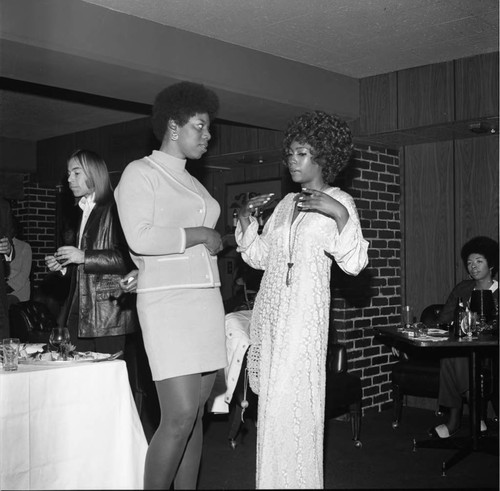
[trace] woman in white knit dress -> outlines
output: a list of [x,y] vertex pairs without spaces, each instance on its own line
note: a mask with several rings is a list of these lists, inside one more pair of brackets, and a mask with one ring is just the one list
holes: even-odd
[[240,210],[236,239],[243,259],[252,267],[265,270],[255,303],[251,323],[251,344],[248,362],[251,388],[259,395],[257,433],[257,466],[256,485],[258,489],[323,488],[323,450],[326,360],[330,306],[330,272],[333,259],[347,274],[356,275],[367,265],[367,242],[363,237],[353,198],[338,188],[329,185],[348,161],[352,148],[350,131],[346,123],[323,112],[318,111],[302,115],[289,124],[284,141],[284,159],[294,181],[302,186],[302,193],[289,193],[277,206],[259,236],[257,220],[251,214],[253,210],[266,205],[272,196],[264,195],[253,198]]
[[220,207],[200,182],[189,174],[185,167],[187,159],[199,159],[206,151],[210,137],[209,126],[219,106],[216,94],[201,85],[183,81],[169,87],[158,94],[153,107],[153,129],[161,144],[160,150],[129,164],[124,171],[115,193],[120,219],[132,257],[139,270],[137,284],[137,308],[147,355],[159,399],[161,414],[160,424],[150,443],[146,458],[144,481],[144,489],[169,489],[173,481],[175,489],[196,489],[202,446],[202,419],[205,403],[211,391],[217,370],[226,366],[224,316],[216,254],[223,248],[220,235],[214,228],[220,213]]

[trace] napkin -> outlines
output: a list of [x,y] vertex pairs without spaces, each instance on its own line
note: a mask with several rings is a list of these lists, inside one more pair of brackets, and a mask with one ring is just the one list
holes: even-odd
[[424,334],[416,337],[414,339],[422,341],[429,341],[440,342],[447,339],[445,338],[447,337],[439,337],[429,336]]
[[28,356],[34,353],[41,352],[43,351],[43,347],[45,346],[45,343],[27,343],[21,351],[24,350]]

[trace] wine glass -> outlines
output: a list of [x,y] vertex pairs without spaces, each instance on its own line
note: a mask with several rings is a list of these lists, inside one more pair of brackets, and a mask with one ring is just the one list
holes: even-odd
[[49,343],[59,354],[61,353],[66,354],[66,350],[63,349],[63,347],[70,343],[70,334],[68,328],[64,327],[57,327],[52,329],[49,338]]

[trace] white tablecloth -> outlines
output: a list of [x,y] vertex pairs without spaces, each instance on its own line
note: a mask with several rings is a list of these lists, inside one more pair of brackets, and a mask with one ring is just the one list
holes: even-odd
[[142,489],[144,465],[147,443],[131,392],[125,362],[118,360],[98,363],[75,363],[56,367],[20,365],[18,372],[5,372],[0,368],[0,489]]

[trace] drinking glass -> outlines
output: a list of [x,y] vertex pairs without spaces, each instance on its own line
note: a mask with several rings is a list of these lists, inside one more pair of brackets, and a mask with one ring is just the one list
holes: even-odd
[[59,354],[63,354],[63,357],[66,353],[66,350],[62,349],[69,344],[70,340],[70,334],[68,328],[64,327],[57,327],[52,329],[49,338],[49,343],[55,350]]
[[412,310],[410,306],[407,305],[402,307],[401,318],[402,324],[405,329],[410,329],[413,321]]
[[464,314],[461,323],[461,327],[463,334],[467,336],[470,339],[476,333],[477,321],[477,313],[467,310]]
[[5,371],[16,371],[18,368],[19,353],[20,345],[20,340],[17,338],[7,338],[3,340],[2,344],[3,348],[3,367]]

